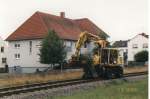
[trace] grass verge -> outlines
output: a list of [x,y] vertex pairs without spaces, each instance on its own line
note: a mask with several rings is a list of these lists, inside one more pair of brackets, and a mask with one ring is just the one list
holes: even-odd
[[[36,83],[43,82],[52,81],[65,80],[72,79],[81,78],[83,74],[83,71],[81,70],[79,71],[64,72],[60,73],[60,72],[55,73],[55,71],[53,74],[53,72],[49,74],[43,74],[45,75],[41,74],[43,75],[39,74],[31,74],[25,75],[27,74],[13,75],[9,74],[5,75],[0,74],[0,88],[4,87],[8,87],[22,85]],[[147,71],[148,70],[147,68],[149,67],[145,66],[135,66],[133,67],[125,67],[124,69],[124,73],[128,73],[137,72]]]
[[65,72],[59,73],[61,72],[56,73],[44,74],[38,74],[22,75],[13,75],[1,78],[0,79],[0,85],[1,89],[3,87],[8,87],[22,85],[36,83],[38,83],[52,81],[58,81],[63,80],[74,79],[81,78],[82,72],[80,71],[71,71],[69,72]]
[[[141,81],[131,82],[114,82],[111,84],[106,85],[97,87],[96,89],[93,89],[86,91],[77,92],[70,96],[66,96],[56,97],[52,99],[148,99],[148,81],[149,80],[145,79]],[[47,98],[50,99],[52,98]]]

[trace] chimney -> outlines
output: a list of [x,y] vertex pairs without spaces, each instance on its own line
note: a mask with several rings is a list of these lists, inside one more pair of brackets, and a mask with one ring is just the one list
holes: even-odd
[[65,12],[60,12],[60,16],[61,18],[65,18]]

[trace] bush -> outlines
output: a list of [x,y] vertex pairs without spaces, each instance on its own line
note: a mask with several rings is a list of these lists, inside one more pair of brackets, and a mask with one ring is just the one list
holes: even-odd
[[134,58],[136,62],[144,62],[148,61],[148,51],[140,51],[142,52],[137,52],[139,53],[135,54]]

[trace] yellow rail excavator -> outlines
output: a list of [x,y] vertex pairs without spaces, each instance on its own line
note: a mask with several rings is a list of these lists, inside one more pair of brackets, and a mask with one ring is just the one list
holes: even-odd
[[[75,53],[70,60],[70,64],[73,65],[77,66],[78,65],[82,66],[83,68],[84,73],[83,78],[96,78],[101,77],[109,79],[114,78],[119,78],[123,76],[123,57],[118,50],[113,48],[109,48],[107,47],[108,43],[108,41],[99,37],[99,36],[93,34],[85,31],[81,33],[77,42],[76,43],[76,49]],[[87,55],[81,55],[80,51],[82,46],[88,42],[94,42],[92,43],[96,46],[95,47],[91,54],[90,59],[87,53]]]

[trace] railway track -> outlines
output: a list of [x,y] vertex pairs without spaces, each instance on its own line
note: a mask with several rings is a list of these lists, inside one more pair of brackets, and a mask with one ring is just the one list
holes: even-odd
[[[54,82],[38,83],[25,85],[13,87],[3,88],[0,89],[0,97],[8,96],[16,94],[31,92],[40,90],[44,90],[54,88],[60,87],[64,86],[73,85],[84,83],[93,82],[102,80],[104,79],[72,79],[74,80],[70,80],[60,81]],[[132,73],[124,74],[124,77],[136,76],[145,75],[149,73],[147,72],[140,72],[136,73]]]
[[144,75],[149,73],[147,72],[139,72],[135,73],[130,73],[124,74],[124,77],[135,76]]

